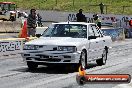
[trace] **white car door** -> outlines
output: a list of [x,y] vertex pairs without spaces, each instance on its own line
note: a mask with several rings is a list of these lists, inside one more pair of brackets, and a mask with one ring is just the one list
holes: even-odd
[[91,25],[89,25],[88,30],[88,37],[89,43],[89,47],[88,51],[89,49],[88,53],[87,57],[88,55],[88,60],[91,60],[89,61],[94,60],[94,58],[96,58],[98,54],[97,51],[97,49],[96,49],[98,46],[98,41],[96,40],[94,31]]
[[96,40],[96,49],[97,53],[96,51],[97,58],[94,59],[96,59],[101,57],[104,49],[104,46],[103,45],[105,41],[103,37],[103,34],[102,36],[97,26],[95,25],[91,25],[92,28],[96,37],[97,37]]

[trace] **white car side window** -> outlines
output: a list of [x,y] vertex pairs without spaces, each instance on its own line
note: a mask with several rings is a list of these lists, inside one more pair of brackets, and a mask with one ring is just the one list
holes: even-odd
[[96,26],[97,25],[93,25],[91,26],[95,34],[95,36],[100,37],[101,36]]
[[95,36],[94,32],[91,26],[89,26],[88,35],[91,36]]
[[98,31],[100,35],[100,37],[103,37],[103,33],[100,28],[99,30],[98,28]]

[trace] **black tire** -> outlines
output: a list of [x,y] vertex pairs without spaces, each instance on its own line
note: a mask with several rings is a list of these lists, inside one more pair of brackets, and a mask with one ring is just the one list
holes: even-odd
[[83,85],[86,83],[86,80],[84,76],[82,76],[76,75],[76,80],[78,84],[82,86]]
[[84,49],[81,53],[80,60],[80,65],[85,69],[87,66],[87,54],[85,50]]
[[27,62],[27,65],[30,70],[33,70],[37,68],[38,66],[38,64],[33,62]]
[[109,51],[105,50],[104,49],[102,56],[102,58],[97,60],[96,61],[96,62],[99,66],[104,65],[106,64],[107,56],[107,52]]

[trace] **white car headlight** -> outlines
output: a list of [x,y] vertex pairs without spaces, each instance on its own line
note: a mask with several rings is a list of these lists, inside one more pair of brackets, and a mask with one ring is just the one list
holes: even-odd
[[58,46],[58,51],[68,51],[73,52],[77,51],[77,48],[74,46]]
[[38,50],[39,48],[39,46],[37,45],[24,45],[23,50]]

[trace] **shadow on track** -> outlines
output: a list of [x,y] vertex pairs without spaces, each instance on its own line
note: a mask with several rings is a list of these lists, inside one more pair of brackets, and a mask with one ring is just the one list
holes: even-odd
[[[40,66],[37,68],[33,70],[28,69],[28,67],[25,67],[14,69],[12,71],[25,72],[37,73],[41,73],[52,74],[66,74],[71,73],[78,72],[78,68],[74,68],[70,66],[56,65],[58,66]],[[90,69],[97,66],[97,64],[93,63],[89,63],[87,68],[85,69]]]

